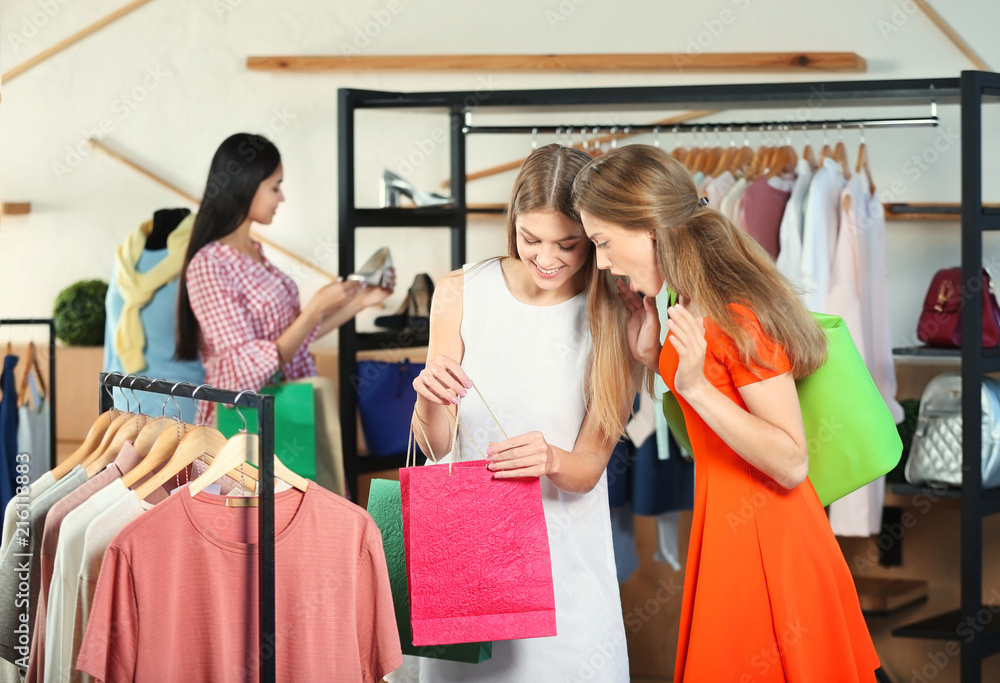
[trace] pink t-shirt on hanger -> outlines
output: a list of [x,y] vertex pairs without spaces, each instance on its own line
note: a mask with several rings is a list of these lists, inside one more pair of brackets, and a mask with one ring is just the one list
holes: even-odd
[[[257,507],[227,507],[224,496],[201,493],[193,498],[182,490],[125,527],[110,545],[104,558],[93,609],[76,666],[99,680],[228,681],[257,681],[258,606]],[[402,660],[380,531],[365,510],[312,483],[304,494],[294,489],[275,494],[276,671],[279,681],[339,680],[377,683]]]

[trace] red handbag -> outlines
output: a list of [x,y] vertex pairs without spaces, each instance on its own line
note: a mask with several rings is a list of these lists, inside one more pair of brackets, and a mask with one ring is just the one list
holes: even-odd
[[986,348],[1000,346],[1000,308],[995,297],[991,277],[983,267],[980,282],[967,287],[962,286],[961,268],[955,267],[940,270],[934,275],[925,299],[917,328],[917,338],[929,346],[961,348],[961,309],[963,298],[971,299],[979,289],[981,293],[982,307],[982,346]]

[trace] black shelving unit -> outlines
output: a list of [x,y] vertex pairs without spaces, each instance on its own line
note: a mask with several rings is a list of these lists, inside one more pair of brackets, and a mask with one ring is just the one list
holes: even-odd
[[9,325],[46,326],[48,333],[48,351],[49,355],[48,362],[49,369],[48,380],[48,394],[46,399],[49,403],[49,433],[50,451],[48,455],[49,459],[49,470],[56,466],[58,444],[56,439],[57,435],[56,430],[56,344],[55,321],[51,318],[10,318],[8,319],[0,319],[0,327]]
[[[103,373],[99,375],[99,400],[101,413],[113,409],[113,401],[109,387],[126,387],[131,391],[142,391],[164,395],[189,398],[207,401],[258,410],[259,462],[258,569],[258,607],[259,629],[258,648],[256,659],[259,665],[258,680],[262,683],[274,683],[276,679],[276,654],[274,508],[274,396],[260,394],[248,391],[233,391],[217,389],[207,385],[198,386],[118,373]],[[248,652],[247,662],[253,661]]]
[[[452,232],[452,267],[459,268],[464,262],[467,208],[465,198],[466,135],[532,132],[532,125],[475,127],[471,120],[474,111],[501,110],[524,119],[536,111],[592,112],[654,110],[807,110],[819,117],[827,107],[863,108],[866,115],[882,107],[956,105],[961,113],[962,192],[962,269],[964,282],[976,282],[982,258],[982,231],[1000,229],[1000,210],[982,207],[982,105],[1000,102],[1000,74],[966,71],[959,78],[834,81],[822,82],[493,91],[485,94],[466,91],[404,93],[349,89],[339,90],[339,197],[340,273],[354,272],[354,230],[377,226],[449,227]],[[437,109],[450,118],[451,189],[455,203],[449,208],[419,209],[359,209],[355,207],[355,113],[362,109]],[[961,493],[961,602],[960,609],[896,631],[896,635],[961,640],[961,681],[980,683],[981,659],[1000,650],[1000,639],[985,631],[976,631],[971,639],[959,637],[959,620],[973,619],[982,606],[982,519],[1000,509],[992,493],[983,492],[980,471],[980,376],[985,372],[1000,370],[1000,352],[983,350],[977,342],[962,349],[965,480]],[[401,348],[399,340],[357,334],[352,322],[340,328],[340,403],[346,475],[353,492],[360,472],[396,466],[393,458],[357,458],[356,412],[357,400],[351,379],[356,373],[356,353],[363,348]],[[980,340],[979,306],[967,306],[962,313],[962,339]],[[790,117],[787,122],[793,130],[801,127],[803,122]],[[648,124],[629,126],[636,132],[652,129]],[[536,127],[548,131],[552,124]]]

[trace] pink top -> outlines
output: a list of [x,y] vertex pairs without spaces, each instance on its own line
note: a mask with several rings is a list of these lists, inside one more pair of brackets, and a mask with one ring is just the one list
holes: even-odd
[[779,252],[779,233],[784,211],[790,196],[790,192],[773,186],[767,176],[763,176],[748,185],[743,201],[743,229],[758,242],[773,259],[777,259]]
[[[202,492],[194,498],[184,489],[132,522],[118,534],[105,552],[92,613],[76,666],[101,681],[254,681],[258,680],[258,564],[256,540],[258,507],[227,507],[224,497]],[[276,674],[279,681],[354,681],[376,683],[403,662],[380,531],[366,511],[311,482],[304,494],[292,488],[275,495]]]
[[[308,349],[318,333],[318,327],[311,332],[289,362],[282,368],[275,340],[286,330],[300,313],[299,292],[295,282],[267,260],[259,243],[253,242],[264,263],[258,262],[228,245],[215,241],[201,248],[190,261],[185,273],[190,304],[200,327],[199,344],[207,384],[221,389],[259,391],[281,368],[288,379],[316,376],[316,369]],[[211,423],[215,404],[205,402],[206,420]]]

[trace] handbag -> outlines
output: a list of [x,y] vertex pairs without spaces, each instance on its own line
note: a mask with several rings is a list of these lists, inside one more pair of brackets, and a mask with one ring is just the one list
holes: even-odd
[[[954,267],[940,270],[935,273],[927,292],[917,326],[917,338],[929,346],[961,348],[961,310],[963,299],[973,299],[976,287],[963,287],[961,268]],[[993,289],[992,280],[988,271],[984,267],[981,272],[981,280],[978,287],[981,291],[982,311],[982,347],[994,347],[1000,345],[1000,310]]]
[[452,661],[477,664],[490,659],[492,654],[492,642],[466,643],[420,647],[412,645],[412,637],[403,534],[402,509],[399,481],[373,479],[366,508],[381,532],[395,611],[397,625],[403,654]]
[[[824,506],[877,479],[893,469],[899,461],[902,453],[902,442],[890,411],[869,373],[844,321],[839,316],[811,313],[828,337],[827,356],[822,366],[796,384],[807,442],[809,461],[808,477]],[[663,411],[669,426],[679,443],[689,440],[681,409],[674,394],[668,392],[663,395]]]
[[[280,382],[266,385],[257,393],[274,396],[274,424],[275,453],[280,456],[282,462],[295,473],[314,481],[316,477],[316,431],[314,389],[312,383]],[[258,417],[256,409],[241,408],[237,411],[234,407],[220,405],[217,415],[217,429],[227,438],[239,433],[244,427],[244,419],[247,431],[257,432]]]
[[[905,479],[913,485],[930,484],[960,486],[963,478],[962,417],[962,379],[960,373],[944,373],[933,377],[922,393],[918,411],[917,424],[905,468]],[[981,471],[983,488],[992,488],[1000,485],[1000,382],[984,376],[981,383],[982,428],[981,435]]]
[[425,366],[405,359],[398,362],[362,361],[357,362],[357,373],[352,378],[358,397],[358,405],[365,444],[369,454],[379,456],[398,456],[406,453],[410,420],[417,397],[413,382]]
[[495,479],[483,461],[460,461],[457,435],[461,427],[459,403],[452,440],[452,462],[400,469],[402,519],[413,645],[431,645],[555,636],[556,632],[555,603],[547,528],[539,478]]

